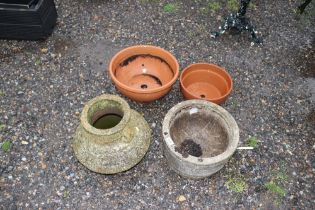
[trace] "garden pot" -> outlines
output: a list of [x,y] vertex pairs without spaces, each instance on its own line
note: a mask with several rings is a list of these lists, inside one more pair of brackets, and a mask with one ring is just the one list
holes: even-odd
[[160,98],[169,92],[179,75],[179,65],[175,57],[167,51],[158,47],[146,45],[139,45],[126,48],[117,53],[112,59],[109,66],[109,73],[114,83],[120,92],[132,99],[139,102],[150,102]]
[[228,97],[232,90],[233,83],[230,75],[222,68],[218,66],[213,64],[201,63],[197,63],[191,65],[184,69],[180,76],[180,80],[181,90],[183,94],[186,99],[202,99],[210,101],[219,104],[223,103]]
[[237,147],[239,140],[239,128],[233,117],[223,108],[211,102],[204,100],[187,100],[176,105],[168,111],[164,119],[162,129],[164,140],[164,155],[171,169],[172,169],[184,177],[193,178],[203,178],[211,175],[220,170],[233,154]]
[[54,2],[53,0],[0,0],[0,38],[11,39],[38,40],[47,38],[51,34],[56,23],[57,18],[57,14]]
[[97,173],[112,174],[125,171],[136,165],[145,155],[150,145],[151,131],[149,126],[141,114],[131,109],[125,100],[117,96],[105,94],[97,97],[88,102],[84,107],[80,119],[80,124],[78,127],[74,136],[73,143],[74,154],[81,163],[89,169]]

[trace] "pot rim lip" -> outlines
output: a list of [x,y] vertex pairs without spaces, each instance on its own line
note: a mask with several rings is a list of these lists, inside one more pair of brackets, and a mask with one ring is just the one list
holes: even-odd
[[[239,128],[235,120],[229,112],[220,106],[212,102],[204,100],[196,99],[191,100],[187,100],[179,103],[170,109],[164,118],[162,126],[162,130],[163,140],[168,150],[179,159],[184,162],[191,163],[198,165],[202,165],[217,164],[226,160],[233,155],[236,150],[238,146],[239,140]],[[233,130],[232,139],[224,152],[216,156],[212,157],[195,157],[190,155],[189,154],[187,158],[183,158],[181,154],[175,150],[175,144],[170,134],[170,124],[172,120],[177,113],[184,108],[188,108],[189,107],[194,108],[195,104],[197,106],[203,106],[215,110],[229,120],[228,126],[233,127],[232,132]],[[199,160],[202,159],[202,161]]]
[[[128,103],[125,100],[118,96],[109,94],[103,94],[101,95],[96,97],[87,102],[84,107],[81,114],[80,119],[81,124],[84,128],[87,131],[93,134],[98,135],[111,135],[118,132],[124,128],[128,122],[130,118],[130,107]],[[123,115],[121,121],[115,126],[111,128],[107,129],[98,129],[91,125],[88,121],[88,112],[93,105],[98,102],[103,100],[114,101],[120,104],[123,112]]]
[[[173,55],[168,51],[160,47],[151,45],[135,45],[123,49],[118,52],[114,56],[111,60],[109,66],[109,72],[112,79],[117,86],[131,92],[139,94],[144,94],[160,92],[165,90],[172,86],[176,81],[179,75],[179,64],[175,56]],[[138,49],[140,48],[142,49],[149,48],[161,51],[169,57],[175,62],[176,68],[173,73],[174,73],[173,77],[169,82],[164,85],[160,87],[148,90],[143,90],[132,88],[124,84],[117,79],[113,72],[114,71],[113,67],[113,63],[117,58],[119,55],[128,51],[132,51],[134,49]]]
[[[186,87],[183,83],[183,74],[187,71],[192,67],[201,65],[205,65],[211,68],[212,67],[214,67],[225,73],[228,77],[231,83],[231,86],[225,94],[220,97],[214,98],[209,99],[210,101],[214,101],[221,100],[228,96],[232,92],[233,86],[233,81],[231,75],[223,68],[215,64],[211,63],[193,63],[188,66],[181,72],[180,77],[180,84],[183,89],[188,93],[197,99],[201,99],[200,98],[190,91],[188,91]],[[208,99],[203,99],[203,100],[207,100]],[[219,76],[223,77],[220,75],[219,75]]]

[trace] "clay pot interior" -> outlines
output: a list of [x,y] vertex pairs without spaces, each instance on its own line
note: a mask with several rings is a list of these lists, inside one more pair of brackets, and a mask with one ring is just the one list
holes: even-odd
[[225,101],[232,89],[232,80],[228,73],[222,68],[212,64],[193,64],[185,69],[182,73],[181,78],[180,77],[182,91],[186,99],[203,99],[214,102],[219,104]]
[[188,157],[189,155],[200,158],[207,158],[216,156],[222,153],[227,149],[228,143],[228,133],[224,127],[221,119],[212,114],[204,110],[200,109],[197,113],[191,114],[189,110],[178,113],[175,119],[171,122],[170,127],[170,135],[172,139],[175,144],[175,151],[179,152],[184,158]]
[[138,46],[132,46],[124,49],[117,53],[111,60],[109,67],[109,71],[111,78],[120,92],[133,100],[140,102],[150,102],[160,98],[166,94],[171,89],[179,74],[179,65],[175,57],[167,51],[159,47],[147,45],[140,45]]
[[174,76],[172,69],[168,63],[159,57],[150,55],[141,54],[139,55],[135,55],[130,57],[126,59],[120,63],[115,71],[116,78],[123,84],[135,89],[142,90],[146,90],[155,89],[164,85],[171,81]]

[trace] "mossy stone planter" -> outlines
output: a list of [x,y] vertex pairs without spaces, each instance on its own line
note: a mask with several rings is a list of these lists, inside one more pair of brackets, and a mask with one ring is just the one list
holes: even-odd
[[164,154],[170,167],[182,176],[190,178],[203,178],[211,175],[220,170],[233,154],[237,147],[239,140],[239,129],[233,117],[223,108],[211,102],[203,100],[188,100],[175,105],[166,115],[163,122]]
[[76,131],[73,141],[73,147],[75,155],[80,162],[89,169],[97,173],[110,174],[118,173],[129,169],[137,164],[145,155],[150,145],[151,131],[149,125],[139,113],[131,109],[125,100],[117,96],[105,94],[97,97],[88,102],[85,106],[81,114],[81,122]]

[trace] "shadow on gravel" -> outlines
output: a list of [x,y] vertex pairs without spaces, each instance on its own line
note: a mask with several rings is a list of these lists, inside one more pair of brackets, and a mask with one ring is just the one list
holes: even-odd
[[309,114],[307,118],[307,121],[312,124],[315,125],[315,110],[312,110]]
[[314,39],[311,44],[311,47],[306,49],[305,51],[302,51],[298,57],[296,64],[296,66],[301,66],[300,72],[303,77],[311,77],[315,78],[315,48],[314,50],[315,44],[315,39]]

